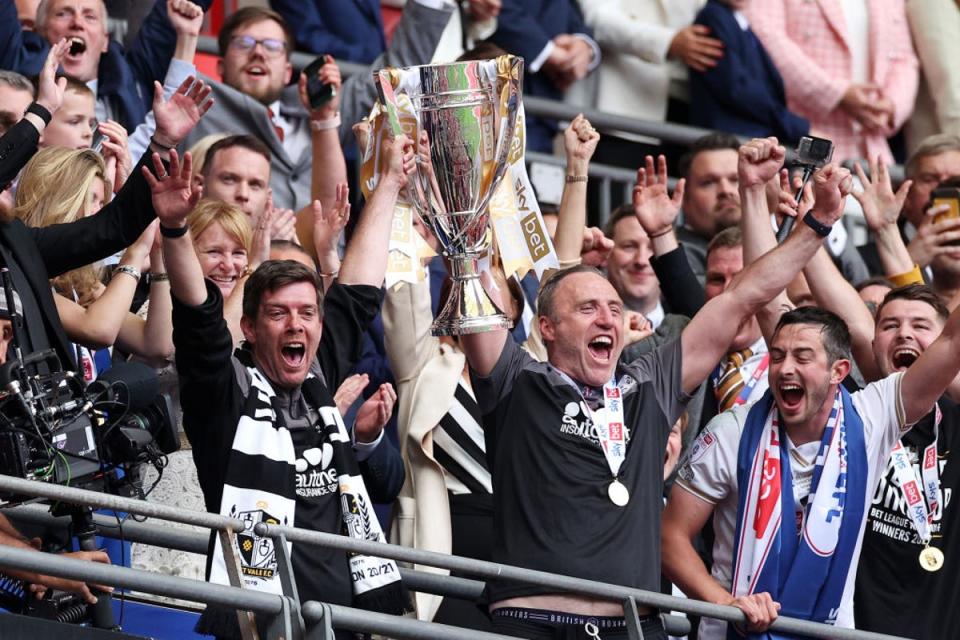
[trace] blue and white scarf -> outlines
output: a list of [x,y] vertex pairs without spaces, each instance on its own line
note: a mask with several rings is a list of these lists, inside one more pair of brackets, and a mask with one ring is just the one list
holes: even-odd
[[[750,410],[739,444],[737,471],[739,494],[732,585],[733,596],[767,592],[781,605],[781,615],[830,624],[835,624],[862,523],[868,471],[863,423],[852,404],[850,394],[841,386],[837,391],[821,442],[800,532],[796,527],[792,477],[785,433],[779,421],[779,413],[770,391]],[[750,638],[774,639],[782,636],[767,631],[761,634],[749,634]],[[744,635],[732,625],[728,625],[728,638],[740,638]]]

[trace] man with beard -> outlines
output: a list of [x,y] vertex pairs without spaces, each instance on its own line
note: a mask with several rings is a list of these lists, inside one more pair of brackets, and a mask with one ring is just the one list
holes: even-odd
[[738,224],[741,212],[737,169],[739,140],[730,134],[712,133],[698,139],[679,161],[679,173],[685,180],[685,189],[683,197],[683,226],[678,229],[677,236],[687,254],[688,261],[695,274],[703,283],[705,271],[707,247],[712,237],[724,229]]
[[[697,441],[683,465],[665,511],[662,535],[664,572],[692,597],[743,609],[751,632],[763,632],[779,614],[845,627],[853,627],[853,586],[866,519],[877,478],[897,440],[929,411],[960,369],[955,353],[960,346],[960,311],[949,317],[941,334],[904,373],[895,373],[851,395],[840,384],[850,370],[850,335],[842,319],[828,311],[805,306],[782,315],[771,342],[770,391],[751,409],[736,408],[717,417]],[[715,534],[712,576],[689,543],[712,515]],[[725,622],[704,619],[700,628],[700,638],[725,638]]]
[[[960,467],[949,464],[950,454],[956,443],[956,425],[960,423],[960,407],[945,395],[938,400],[934,410],[928,413],[896,444],[874,494],[862,548],[862,562],[858,570],[854,605],[857,628],[913,638],[940,638],[949,636],[959,622],[952,587],[952,578],[960,568],[956,561],[960,554],[950,543],[957,516],[956,508],[950,509],[952,493],[960,484]],[[922,285],[909,285],[890,292],[879,307],[873,344],[877,365],[884,376],[905,371],[934,343],[948,319],[948,309],[930,289]]]
[[[538,303],[538,323],[548,354],[548,362],[535,362],[500,330],[461,337],[483,418],[494,494],[494,561],[650,590],[659,590],[659,535],[663,458],[668,433],[692,393],[727,350],[741,322],[752,315],[784,288],[821,244],[823,231],[839,218],[844,192],[849,186],[849,173],[831,164],[816,175],[818,201],[808,220],[784,243],[751,265],[726,291],[708,302],[676,340],[624,366],[617,366],[623,347],[623,302],[608,281],[595,270],[583,266],[561,271],[543,285]],[[608,640],[627,638],[622,603],[551,592],[540,587],[493,581],[488,586],[495,631],[528,638],[559,638],[598,627]],[[644,637],[657,639],[666,637],[653,610],[640,608]]]

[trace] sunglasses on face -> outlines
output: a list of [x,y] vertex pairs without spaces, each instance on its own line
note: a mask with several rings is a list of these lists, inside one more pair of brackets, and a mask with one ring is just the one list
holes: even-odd
[[261,39],[259,40],[247,35],[239,35],[231,38],[230,43],[230,47],[240,52],[246,53],[254,49],[258,44],[262,46],[264,51],[268,57],[275,57],[283,54],[286,50],[286,43],[281,40],[270,38]]

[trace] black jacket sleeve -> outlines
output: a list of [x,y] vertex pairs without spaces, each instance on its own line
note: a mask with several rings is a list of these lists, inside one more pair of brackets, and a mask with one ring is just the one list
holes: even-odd
[[342,381],[351,373],[362,354],[364,334],[379,311],[383,300],[383,292],[380,288],[362,285],[342,285],[336,282],[326,294],[324,304],[323,328],[317,355],[326,385],[331,393],[335,393]]
[[131,245],[155,218],[150,189],[140,170],[149,159],[149,153],[144,155],[114,199],[95,214],[70,223],[30,229],[50,277],[55,277],[65,272],[103,259]]
[[660,283],[663,297],[670,312],[692,318],[705,303],[705,295],[704,290],[689,264],[682,245],[676,249],[661,256],[651,259],[651,264]]
[[223,301],[219,290],[211,281],[206,281],[208,296],[204,303],[196,307],[186,306],[173,297],[173,336],[183,418],[184,429],[193,448],[200,483],[203,488],[208,510],[218,511],[229,453],[242,409],[242,396],[231,359],[233,351],[232,339],[223,316]]
[[6,189],[19,173],[36,151],[39,138],[39,133],[33,123],[26,119],[21,119],[0,138],[0,190]]

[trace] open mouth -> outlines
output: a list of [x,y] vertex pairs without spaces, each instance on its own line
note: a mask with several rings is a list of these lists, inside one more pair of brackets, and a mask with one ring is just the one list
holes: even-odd
[[799,409],[804,397],[805,393],[804,389],[798,384],[790,382],[784,382],[779,385],[780,396],[783,404],[782,408],[792,412]]
[[70,39],[70,44],[68,52],[68,55],[73,56],[79,56],[85,52],[87,48],[86,42],[82,39],[75,36]]
[[267,75],[267,70],[263,66],[257,65],[253,65],[246,67],[244,71],[249,75],[256,77],[262,77]]
[[236,276],[226,276],[210,275],[209,277],[219,288],[224,289],[231,289],[235,285],[236,281]]
[[606,335],[593,338],[588,344],[588,352],[596,359],[606,363],[610,362],[612,355],[613,341],[611,337]]
[[892,358],[893,366],[897,369],[905,369],[911,366],[916,361],[920,354],[919,351],[911,347],[899,347],[894,352]]
[[305,358],[306,351],[304,343],[300,342],[290,342],[285,344],[281,348],[281,355],[285,364],[291,367],[297,367],[301,366]]

